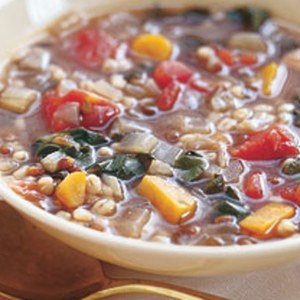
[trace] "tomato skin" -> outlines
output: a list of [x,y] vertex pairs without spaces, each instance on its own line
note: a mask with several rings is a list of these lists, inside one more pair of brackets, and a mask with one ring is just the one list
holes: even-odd
[[71,128],[78,127],[73,124],[69,123],[64,120],[60,120],[55,118],[55,112],[63,105],[67,103],[79,103],[80,109],[80,126],[87,128],[93,129],[106,126],[106,125],[121,112],[118,106],[111,102],[104,100],[93,94],[84,91],[78,90],[72,90],[63,97],[59,97],[55,91],[50,91],[45,93],[43,97],[42,107],[42,111],[46,118],[47,123],[49,128],[53,131],[59,131]]
[[153,77],[160,88],[164,88],[170,84],[172,82],[176,80],[177,81],[181,83],[187,83],[192,76],[193,75],[193,71],[183,63],[176,61],[164,61],[159,64],[158,65],[154,71],[153,76]]
[[244,193],[249,197],[255,199],[261,199],[264,195],[264,191],[263,174],[259,173],[260,172],[257,172],[250,174],[245,177],[243,187],[244,185]]
[[291,132],[283,126],[273,125],[267,129],[252,135],[245,142],[238,146],[232,148],[230,152],[233,157],[239,158],[247,160],[269,160],[278,159],[291,156],[295,156],[299,153],[295,139]]
[[99,28],[94,28],[88,27],[84,28],[75,34],[66,39],[63,45],[63,49],[66,53],[66,55],[71,56],[75,60],[84,66],[89,67],[96,67],[100,65],[105,59],[113,56],[118,46],[118,41],[110,35]]
[[300,205],[300,186],[299,184],[297,185],[286,186],[282,188],[281,188],[280,192],[280,196],[285,199],[295,203],[299,205]]
[[158,99],[157,104],[158,108],[162,111],[167,111],[172,109],[177,101],[181,92],[181,87],[179,83],[175,81],[173,82],[172,82],[166,87],[164,89],[162,92],[162,93]]

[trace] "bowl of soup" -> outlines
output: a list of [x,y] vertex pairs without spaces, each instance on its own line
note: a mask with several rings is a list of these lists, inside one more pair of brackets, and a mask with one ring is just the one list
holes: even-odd
[[[154,0],[140,4],[114,0],[101,3],[75,1],[75,9],[54,21],[21,45],[6,58],[1,71],[0,98],[0,195],[34,224],[78,250],[105,261],[141,271],[178,276],[213,275],[249,271],[299,258],[300,166],[299,148],[300,106],[300,90],[298,84],[300,73],[300,28],[289,20],[295,20],[292,13],[284,12],[280,16],[281,6],[258,6],[254,3],[199,3],[195,1],[164,1],[158,6]],[[285,8],[292,7],[293,1],[288,1]]]

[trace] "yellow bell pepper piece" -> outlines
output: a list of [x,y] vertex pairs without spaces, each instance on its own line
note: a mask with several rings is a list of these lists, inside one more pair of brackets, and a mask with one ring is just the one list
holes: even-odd
[[132,48],[135,52],[153,59],[160,60],[166,60],[170,58],[172,51],[172,45],[170,41],[168,39],[161,35],[157,34],[144,34],[137,36],[134,40],[132,44]]
[[69,174],[58,186],[55,193],[55,194],[58,199],[65,207],[73,209],[83,204],[85,199],[86,187],[86,174],[83,172],[76,172]]
[[278,72],[278,66],[276,63],[272,62],[264,67],[261,71],[261,75],[263,80],[263,87],[262,85],[264,95],[269,96],[271,95],[272,91],[272,84],[276,77]]
[[283,219],[291,218],[295,213],[295,209],[293,206],[282,203],[269,203],[256,211],[241,221],[239,224],[241,228],[257,236],[263,237],[268,235],[273,228]]
[[146,174],[137,188],[138,193],[148,199],[157,209],[164,218],[170,223],[175,224],[179,222],[183,216],[186,217],[192,216],[196,209],[196,202],[192,195],[182,188],[176,184],[168,181],[160,177],[156,176],[151,176],[147,175]]

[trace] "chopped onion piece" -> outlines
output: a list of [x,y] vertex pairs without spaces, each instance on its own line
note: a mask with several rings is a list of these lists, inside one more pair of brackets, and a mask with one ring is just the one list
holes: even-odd
[[38,95],[38,92],[34,90],[26,88],[20,87],[16,87],[13,86],[6,88],[2,94],[0,100],[0,108],[2,108],[12,112],[19,113],[24,113],[29,110],[30,107],[36,99]]
[[75,89],[77,89],[77,84],[73,81],[68,79],[64,79],[62,80],[61,80],[58,86],[58,93],[61,98],[71,91]]
[[150,218],[151,214],[151,212],[149,209],[140,207],[130,207],[125,210],[117,217],[111,222],[112,226],[122,235],[127,237],[136,238],[140,238],[142,235],[143,230],[145,226],[148,222]]
[[58,151],[57,151],[48,155],[40,161],[45,170],[51,173],[54,173],[58,171],[58,167],[59,163],[60,160],[65,157],[65,154],[62,153]]
[[183,150],[182,149],[178,147],[167,143],[160,140],[153,154],[154,158],[170,165],[174,165],[174,164],[176,160],[183,152]]
[[43,49],[37,48],[35,48],[25,56],[20,62],[20,67],[39,71],[43,71],[47,69],[50,63],[51,57],[50,53],[47,51]]
[[79,126],[80,124],[80,105],[79,103],[71,102],[69,103],[67,103],[59,107],[55,113],[54,113],[53,117],[55,120],[59,120],[67,122],[70,125],[75,126]]
[[150,134],[149,133],[133,132],[134,133],[130,133],[123,138],[120,143],[119,148],[118,150],[125,153],[138,153],[149,154],[154,149],[158,142],[157,138]]
[[122,119],[118,119],[113,123],[112,128],[110,132],[110,135],[117,134],[127,134],[133,132],[150,132],[150,129],[135,121],[129,119],[121,118]]

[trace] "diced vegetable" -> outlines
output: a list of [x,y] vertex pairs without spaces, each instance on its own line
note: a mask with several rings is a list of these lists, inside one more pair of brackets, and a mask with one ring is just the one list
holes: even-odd
[[81,64],[87,67],[95,67],[100,66],[105,59],[113,56],[119,43],[112,36],[107,33],[96,27],[97,28],[85,28],[77,32],[73,35],[67,38],[63,44],[63,48],[66,54],[66,56],[71,57],[77,61]]
[[290,176],[292,176],[300,173],[300,158],[294,158],[296,159],[290,158],[283,162],[282,171],[283,174]]
[[228,186],[225,191],[226,196],[232,199],[239,200],[240,200],[239,196],[237,191],[230,186]]
[[41,161],[42,164],[47,171],[53,173],[59,170],[58,164],[60,160],[66,157],[71,157],[75,159],[77,167],[85,168],[95,163],[96,158],[94,146],[96,148],[106,145],[109,141],[109,139],[100,134],[89,131],[83,128],[77,128],[58,133],[45,136],[39,139],[33,144],[33,148],[37,156]]
[[156,159],[166,163],[172,166],[174,166],[176,159],[183,153],[183,149],[180,148],[174,145],[172,145],[163,141],[159,141],[159,142],[152,155]]
[[175,162],[175,168],[179,169],[181,171],[177,172],[177,174],[182,181],[186,182],[190,182],[199,179],[202,174],[207,167],[208,163],[201,156],[193,154],[194,153],[188,153],[179,157]]
[[151,215],[151,211],[147,208],[139,207],[129,207],[129,208],[125,210],[112,221],[112,225],[121,235],[132,238],[140,238],[142,235],[143,229],[150,219]]
[[277,75],[278,71],[278,66],[276,63],[272,62],[267,65],[261,70],[261,74],[263,81],[263,87],[262,87],[264,95],[269,96],[272,94],[272,85]]
[[36,202],[44,200],[46,197],[45,195],[39,192],[39,188],[37,183],[35,182],[31,182],[21,181],[15,183],[10,186],[14,192],[18,194],[27,200],[32,202]]
[[264,187],[263,174],[260,173],[260,172],[256,172],[246,176],[244,180],[244,192],[247,196],[252,198],[255,199],[261,199],[264,195]]
[[228,166],[224,169],[223,173],[224,181],[228,183],[237,182],[238,182],[245,169],[245,167],[241,160],[237,159],[231,159],[228,164]]
[[136,156],[127,154],[121,154],[109,159],[108,159],[98,163],[87,170],[89,173],[93,173],[97,175],[101,175],[103,173],[109,174],[123,180],[130,180],[143,175],[147,170],[151,162],[151,157],[147,155],[143,155],[141,154]]
[[267,238],[271,231],[281,220],[290,218],[294,216],[295,212],[295,208],[290,205],[282,203],[269,203],[264,206],[256,211],[252,214],[244,219],[239,223],[242,229],[247,231],[256,236],[263,238]]
[[158,142],[158,139],[152,135],[148,133],[144,133],[135,132],[131,133],[130,133],[123,138],[120,143],[118,150],[125,153],[137,153],[149,154],[154,149]]
[[261,52],[266,52],[267,50],[267,46],[261,35],[257,34],[258,33],[246,32],[239,32],[234,34],[233,34],[228,41],[227,45],[231,48],[236,49],[248,51]]
[[158,65],[154,71],[153,76],[155,80],[159,87],[164,88],[174,81],[177,81],[183,83],[187,83],[190,78],[192,77],[193,73],[193,71],[183,63],[176,61],[165,61],[158,64]]
[[207,182],[203,188],[203,191],[207,194],[213,194],[220,193],[224,191],[225,185],[224,180],[222,175],[215,175],[215,177]]
[[39,48],[33,48],[19,63],[22,68],[30,69],[38,71],[42,71],[46,70],[49,65],[51,57],[50,53],[47,51],[43,49]]
[[234,157],[241,158],[247,160],[270,160],[293,156],[297,155],[299,151],[294,137],[292,133],[286,128],[278,125],[274,125],[267,129],[252,135],[245,142],[238,146],[233,147],[231,150],[231,155]]
[[19,114],[27,112],[33,103],[34,103],[38,96],[38,93],[34,90],[22,87],[18,87],[13,86],[6,88],[2,94],[0,100],[0,108],[16,113],[20,113]]
[[83,128],[77,128],[62,132],[69,135],[74,139],[74,141],[79,143],[83,145],[88,144],[97,147],[103,146],[109,142],[109,138],[106,137],[101,134],[90,131]]
[[175,104],[178,100],[181,93],[181,87],[179,83],[174,81],[175,82],[172,82],[163,89],[162,93],[158,99],[157,101],[157,105],[160,110],[165,111],[171,110],[174,106]]
[[171,166],[161,161],[154,159],[151,163],[147,171],[148,174],[153,175],[168,176],[173,176],[173,171]]
[[72,209],[74,209],[78,207],[83,204],[85,200],[86,188],[86,173],[82,172],[75,172],[70,174],[58,185],[56,189],[55,194],[59,201],[66,207]]
[[244,6],[246,7],[241,7],[228,11],[227,16],[227,17],[233,21],[240,23],[244,26],[245,29],[253,31],[258,31],[260,27],[269,17],[269,13],[266,11],[256,7],[250,7]]
[[[74,90],[68,93],[64,97],[59,97],[56,92],[51,90],[45,93],[43,97],[42,109],[49,127],[54,131],[59,131],[70,128],[78,127],[78,121],[74,122],[69,120],[80,120],[80,126],[87,128],[101,128],[109,124],[120,112],[120,110],[116,104],[100,98],[97,95],[80,90]],[[79,108],[77,111],[78,115],[76,117],[76,111],[72,110],[69,110],[70,115],[66,114],[68,112],[65,107],[65,105],[71,103],[75,103],[79,104]],[[59,111],[63,109],[63,113]]]
[[184,217],[190,216],[190,217],[194,214],[196,207],[196,203],[194,197],[185,190],[176,184],[168,181],[160,177],[154,176],[146,175],[142,180],[137,189],[138,193],[149,200],[157,209],[164,218],[170,223],[175,224],[179,222]]
[[240,202],[231,200],[224,200],[217,202],[214,206],[214,210],[218,212],[219,214],[224,215],[232,215],[237,217],[238,218],[242,218],[247,216],[250,214],[250,210],[242,205]]
[[296,193],[297,191],[298,186],[296,185],[291,185],[289,186],[285,186],[280,189],[280,196],[285,199],[291,201],[295,203],[300,204],[300,189],[298,193]]
[[[54,148],[53,149],[51,145],[47,146],[44,147],[46,148],[41,149],[41,156],[40,162],[45,170],[50,173],[56,173],[58,170],[59,172],[59,163],[61,160],[62,159],[66,157],[66,155]],[[48,153],[49,151],[49,154],[45,154],[43,153]]]
[[280,189],[280,195],[285,199],[293,202],[299,205],[300,205],[300,185],[298,184],[293,184],[295,185],[286,186]]
[[144,56],[157,60],[165,60],[169,59],[172,53],[172,45],[170,41],[168,39],[161,35],[157,34],[144,34],[137,36],[134,40],[132,44],[132,49],[137,53]]

